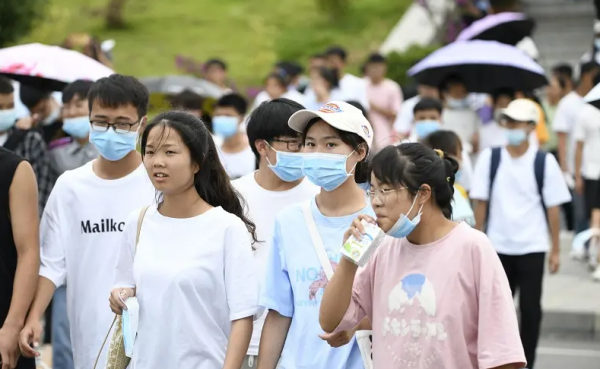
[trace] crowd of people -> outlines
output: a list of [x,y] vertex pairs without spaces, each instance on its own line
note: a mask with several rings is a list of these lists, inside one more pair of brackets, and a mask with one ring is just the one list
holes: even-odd
[[[600,81],[600,63],[586,59],[576,69],[564,63],[553,68],[545,91],[520,91],[503,87],[488,94],[471,93],[460,75],[448,75],[440,86],[416,85],[417,95],[405,97],[399,84],[387,78],[387,58],[376,53],[367,56],[359,77],[347,71],[347,51],[337,45],[311,57],[306,68],[295,62],[279,61],[264,80],[264,89],[251,101],[230,86],[226,61],[211,58],[204,66],[205,78],[221,89],[222,95],[207,112],[204,97],[188,89],[169,98],[173,108],[149,118],[149,90],[134,77],[116,74],[94,81],[76,80],[57,93],[0,77],[0,319],[1,368],[35,369],[43,343],[52,343],[54,369],[116,368],[112,353],[116,325],[122,324],[135,297],[140,315],[128,368],[274,369],[279,368],[534,368],[542,318],[541,296],[545,271],[559,272],[561,223],[573,233],[600,228],[600,109],[583,99]],[[367,225],[375,224],[386,234],[364,268],[341,256],[340,248],[350,238],[363,239]],[[580,258],[589,262],[593,279],[600,280],[598,239],[593,238]],[[519,292],[520,325],[512,299]]]

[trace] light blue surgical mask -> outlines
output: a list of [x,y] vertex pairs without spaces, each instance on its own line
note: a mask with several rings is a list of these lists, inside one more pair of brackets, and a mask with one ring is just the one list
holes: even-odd
[[419,139],[422,139],[426,137],[430,134],[441,129],[441,124],[439,121],[431,120],[423,120],[415,122],[415,131]]
[[136,146],[137,132],[117,133],[110,127],[107,132],[100,132],[90,129],[90,140],[96,147],[100,153],[101,156],[110,161],[117,161],[122,159],[131,151],[135,150]]
[[332,191],[344,183],[351,175],[354,168],[350,171],[351,173],[347,173],[346,166],[347,158],[354,153],[354,151],[348,155],[321,153],[312,153],[304,154],[303,167],[303,173],[311,182],[327,191]]
[[[399,239],[406,237],[414,230],[419,223],[421,218],[422,210],[423,206],[422,204],[417,214],[412,220],[408,218],[408,216],[404,214],[400,214],[399,218],[389,231],[387,231],[386,234],[392,237]],[[415,205],[418,198],[418,194],[416,195],[410,208],[406,214],[410,214],[412,210]]]
[[237,117],[225,116],[215,116],[212,121],[213,133],[226,139],[232,136],[238,132],[239,128],[239,121]]
[[16,110],[14,109],[7,109],[5,110],[0,110],[0,132],[4,132],[12,128],[15,124],[17,119]]
[[365,182],[363,183],[359,183],[358,185],[361,189],[365,191],[365,192],[370,190],[370,184],[369,182]]
[[447,106],[451,109],[465,109],[469,108],[469,103],[467,99],[465,98],[461,99],[457,99],[448,97],[446,100]]
[[508,142],[509,147],[510,146],[517,146],[524,142],[527,138],[527,133],[525,129],[505,129],[504,131]]
[[122,315],[122,329],[123,339],[125,351],[125,355],[130,358],[132,357],[138,325],[139,319],[139,304],[136,297],[130,297],[125,301],[127,308],[123,310]]
[[63,126],[62,128],[64,132],[71,136],[75,138],[80,139],[88,137],[90,130],[90,121],[88,116],[80,116],[82,117],[68,118],[63,119]]
[[266,158],[269,168],[282,180],[286,182],[292,182],[300,179],[304,176],[302,171],[304,156],[303,154],[299,153],[284,152],[276,150],[267,143],[267,144],[272,150],[276,152],[276,164],[272,165],[267,156]]
[[47,126],[52,124],[59,119],[61,112],[61,111],[60,107],[57,107],[53,110],[52,110],[50,114],[41,122],[43,126]]

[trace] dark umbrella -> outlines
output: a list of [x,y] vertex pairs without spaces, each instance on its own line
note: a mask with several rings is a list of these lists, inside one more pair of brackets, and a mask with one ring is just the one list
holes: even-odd
[[495,41],[513,46],[518,44],[523,38],[532,36],[535,26],[535,21],[522,13],[505,12],[507,13],[501,13],[489,15],[473,23],[462,31],[457,37],[456,41],[478,40],[491,41]]

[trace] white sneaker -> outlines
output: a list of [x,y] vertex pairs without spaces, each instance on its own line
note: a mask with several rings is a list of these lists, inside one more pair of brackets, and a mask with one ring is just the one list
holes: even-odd
[[598,266],[592,274],[592,279],[597,282],[600,282],[600,266]]

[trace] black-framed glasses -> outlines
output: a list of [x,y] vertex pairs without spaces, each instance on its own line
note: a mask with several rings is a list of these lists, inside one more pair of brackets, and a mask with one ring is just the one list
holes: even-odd
[[107,129],[112,128],[116,133],[123,134],[131,132],[133,127],[137,125],[140,122],[138,121],[132,123],[126,122],[121,122],[111,123],[103,121],[92,121],[90,122],[92,130],[99,132],[105,132],[109,130]]
[[272,139],[271,142],[276,142],[285,143],[286,145],[287,150],[291,152],[297,152],[301,150],[302,146],[302,141],[298,139],[299,140],[290,140]]

